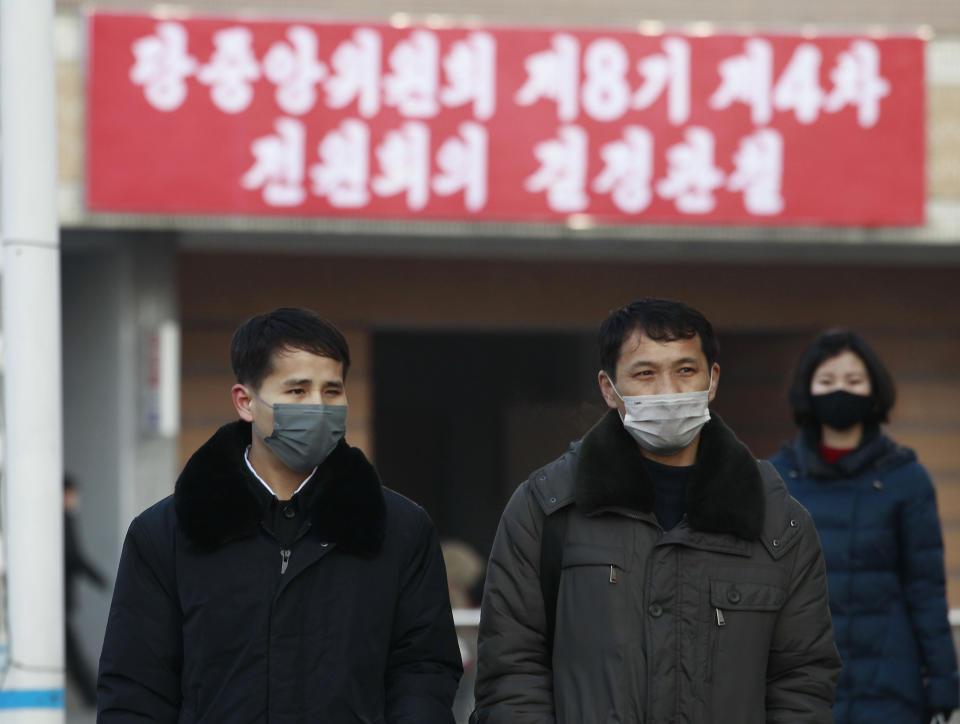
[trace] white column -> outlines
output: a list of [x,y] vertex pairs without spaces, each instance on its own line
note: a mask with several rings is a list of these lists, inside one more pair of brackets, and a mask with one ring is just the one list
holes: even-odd
[[4,429],[3,526],[6,560],[7,627],[9,650],[0,692],[0,722],[63,724],[64,651],[62,491],[62,408],[59,249],[56,197],[55,73],[53,39],[53,0],[1,0],[0,7],[0,183],[2,187],[2,302]]

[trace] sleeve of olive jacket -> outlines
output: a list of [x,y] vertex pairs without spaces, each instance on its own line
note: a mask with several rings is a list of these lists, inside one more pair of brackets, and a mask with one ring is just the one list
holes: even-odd
[[418,508],[418,518],[412,531],[411,555],[401,575],[399,598],[396,605],[391,644],[385,679],[386,724],[454,724],[452,705],[462,671],[462,663],[452,615],[444,564],[435,528],[426,513]]
[[551,665],[546,640],[546,622],[539,573],[540,540],[544,515],[531,494],[527,482],[517,489],[503,513],[490,556],[483,598],[478,643],[478,670],[475,690],[477,719],[482,724],[550,724],[555,721]]
[[138,518],[129,527],[123,547],[101,656],[98,683],[98,724],[143,722],[175,724],[179,719],[181,698],[182,637],[181,616],[172,575],[172,563],[166,560]]
[[800,537],[792,553],[794,560],[786,601],[779,613],[774,629],[767,671],[767,722],[779,722],[829,724],[834,721],[832,710],[835,688],[841,667],[840,657],[836,648],[830,611],[825,565],[819,539],[812,520],[806,510],[796,504],[794,516],[801,528]]
[[905,507],[900,521],[901,561],[901,578],[913,625],[926,669],[925,696],[925,710],[950,712],[958,706],[958,676],[956,655],[948,619],[942,537],[934,487],[926,471],[919,463],[915,463],[911,499]]

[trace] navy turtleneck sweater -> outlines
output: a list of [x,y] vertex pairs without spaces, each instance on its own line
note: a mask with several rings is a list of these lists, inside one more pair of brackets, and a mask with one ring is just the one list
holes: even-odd
[[654,502],[653,511],[664,530],[669,531],[683,518],[685,511],[685,499],[686,489],[693,470],[693,466],[673,466],[661,464],[648,459],[643,459],[654,486]]

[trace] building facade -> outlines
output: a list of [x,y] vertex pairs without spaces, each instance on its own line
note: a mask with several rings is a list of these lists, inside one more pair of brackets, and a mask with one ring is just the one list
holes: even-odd
[[[822,2],[654,3],[641,8],[621,0],[587,4],[558,0],[532,5],[480,0],[466,16],[458,3],[410,1],[399,18],[383,4],[366,0],[325,3],[322,18],[307,0],[238,3],[216,0],[163,8],[141,0],[97,3],[97,9],[161,13],[157,17],[180,17],[184,11],[310,21],[584,27],[628,31],[652,20],[697,36],[717,32],[904,34],[926,37],[926,220],[906,226],[595,224],[579,219],[518,222],[442,219],[174,214],[93,211],[86,205],[88,36],[80,2],[57,1],[58,98],[63,276],[66,465],[84,487],[83,536],[105,569],[115,568],[126,527],[138,511],[172,491],[178,468],[218,426],[232,419],[228,346],[234,327],[251,315],[282,305],[307,306],[342,326],[355,359],[349,376],[349,439],[374,458],[387,484],[423,503],[445,537],[463,538],[485,554],[507,496],[529,471],[557,455],[600,415],[594,331],[608,311],[639,296],[677,297],[704,311],[720,333],[723,380],[716,408],[760,457],[794,434],[784,396],[794,358],[813,334],[829,326],[851,326],[869,337],[891,368],[900,390],[890,434],[916,450],[937,484],[947,550],[950,602],[960,604],[960,318],[960,18],[949,2]],[[110,595],[86,591],[81,602],[91,657],[98,651]]]

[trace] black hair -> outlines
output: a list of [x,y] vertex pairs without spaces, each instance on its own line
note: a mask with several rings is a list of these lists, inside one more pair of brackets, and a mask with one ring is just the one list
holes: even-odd
[[643,298],[611,312],[601,325],[599,335],[600,359],[601,367],[614,382],[616,367],[624,341],[636,330],[642,330],[647,337],[658,342],[669,342],[699,336],[701,347],[710,368],[715,363],[719,355],[719,346],[711,324],[700,312],[678,301],[655,298]]
[[238,382],[258,389],[265,378],[272,372],[275,353],[287,349],[302,350],[341,362],[345,381],[350,362],[349,349],[343,334],[332,324],[306,309],[284,307],[248,319],[235,331],[231,345],[231,363]]
[[859,357],[866,367],[871,384],[872,409],[865,423],[887,422],[889,413],[895,402],[896,392],[892,377],[871,346],[856,332],[845,329],[831,329],[819,334],[800,356],[795,369],[788,394],[788,401],[791,406],[795,423],[800,427],[820,425],[812,410],[810,387],[814,372],[823,362],[845,351],[850,351]]

